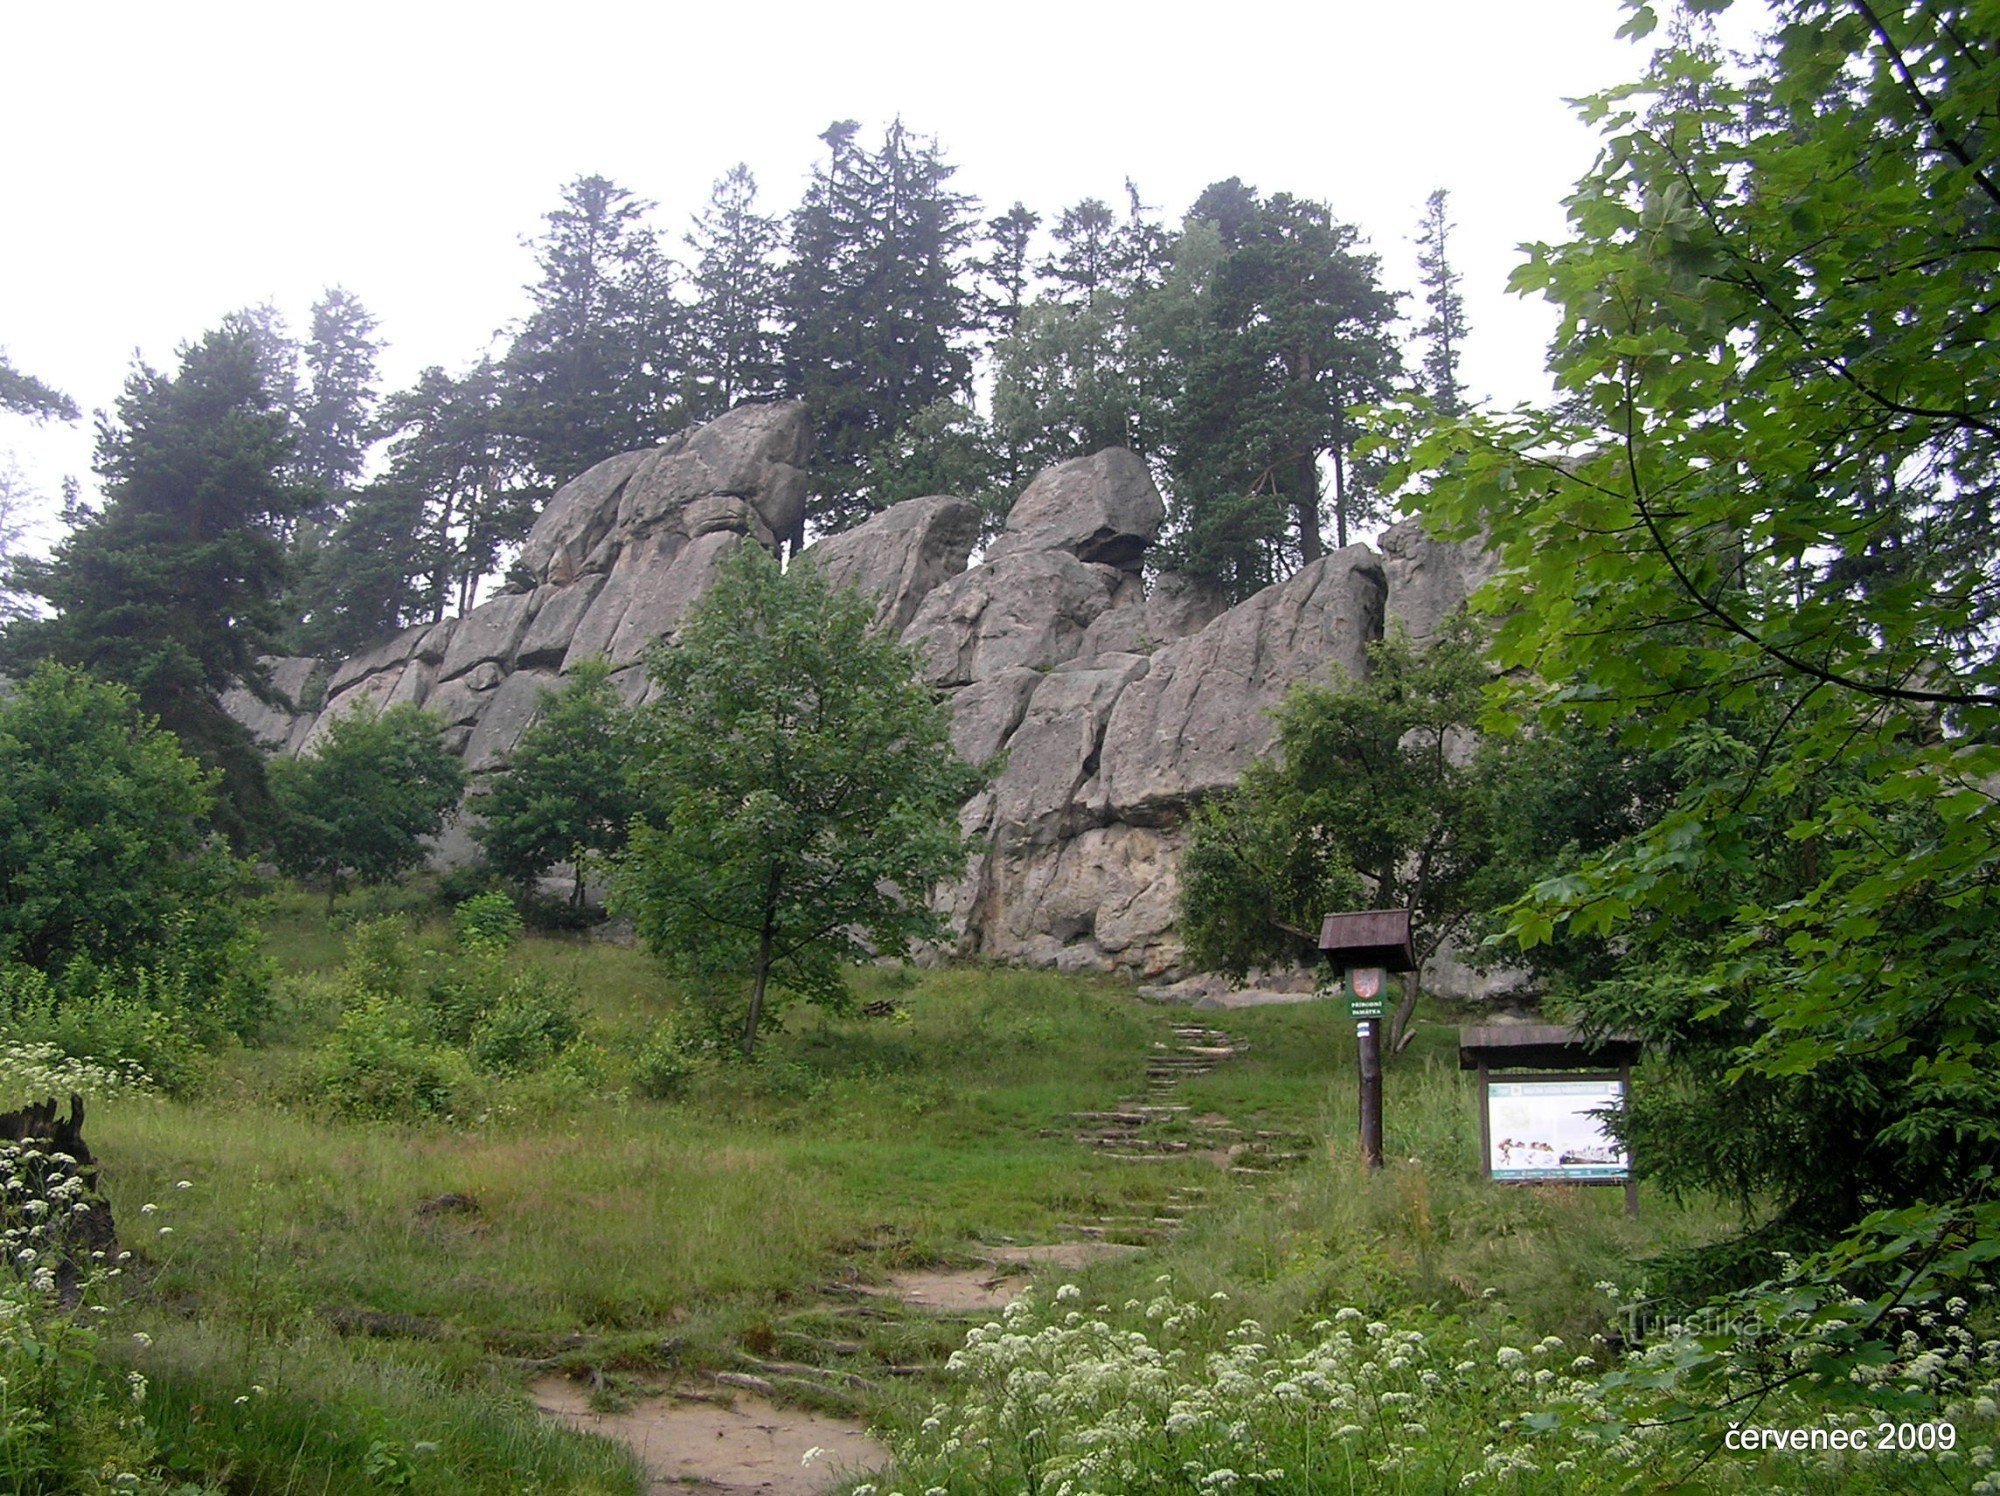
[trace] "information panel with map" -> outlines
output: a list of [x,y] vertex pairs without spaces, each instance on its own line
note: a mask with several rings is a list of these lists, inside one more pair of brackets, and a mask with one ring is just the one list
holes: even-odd
[[1615,1078],[1506,1080],[1493,1078],[1487,1084],[1489,1171],[1496,1181],[1622,1182],[1629,1178],[1629,1163],[1623,1150],[1607,1130],[1601,1111],[1623,1109],[1624,1081]]

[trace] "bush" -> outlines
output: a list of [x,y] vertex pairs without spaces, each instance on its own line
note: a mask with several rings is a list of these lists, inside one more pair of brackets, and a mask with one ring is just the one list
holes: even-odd
[[143,968],[129,973],[102,972],[79,963],[57,981],[29,967],[0,968],[0,1018],[14,1042],[49,1044],[67,1058],[138,1067],[165,1094],[184,1098],[198,1089],[200,1053],[191,1025],[182,1018],[189,1005],[184,979]]
[[405,922],[393,915],[358,921],[350,931],[345,948],[344,974],[357,993],[396,997],[404,993],[412,965]]
[[0,958],[55,974],[82,959],[104,966],[165,967],[187,978],[190,999],[223,1026],[240,1031],[268,980],[254,961],[254,942],[240,899],[247,871],[217,844],[210,829],[216,779],[182,751],[176,739],[142,714],[129,690],[47,663],[0,703]]
[[536,1069],[561,1053],[580,1036],[581,1028],[571,995],[535,970],[510,980],[497,1003],[473,1027],[467,1044],[470,1057],[480,1070],[493,1074],[510,1075]]
[[655,1100],[666,1099],[678,1093],[697,1067],[697,1050],[677,1021],[670,1017],[661,1020],[633,1057],[632,1088],[639,1096]]
[[523,930],[523,920],[512,900],[505,893],[490,891],[469,898],[458,904],[453,914],[454,931],[460,948],[467,951],[506,950],[518,942]]
[[449,1116],[466,1098],[472,1081],[460,1056],[432,1042],[419,1019],[396,999],[371,994],[344,1014],[321,1057],[316,1084],[317,1097],[335,1113],[352,1118],[391,1121],[425,1120]]

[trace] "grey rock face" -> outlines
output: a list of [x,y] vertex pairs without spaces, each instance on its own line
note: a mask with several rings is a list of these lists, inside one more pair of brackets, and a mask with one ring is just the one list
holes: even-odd
[[1024,490],[1009,512],[1005,533],[989,547],[988,560],[1024,551],[1058,549],[1068,551],[1080,560],[1137,571],[1165,519],[1165,506],[1143,460],[1127,449],[1114,448],[1047,468]]
[[1425,645],[1434,639],[1443,621],[1463,608],[1469,597],[1489,580],[1497,568],[1497,558],[1479,543],[1440,541],[1428,535],[1421,519],[1410,519],[1391,527],[1379,537],[1388,589],[1387,620],[1402,625],[1414,643]]
[[939,585],[965,572],[970,551],[978,539],[981,517],[979,507],[965,500],[940,495],[899,502],[858,527],[813,543],[800,558],[815,564],[834,587],[850,587],[877,599],[876,627],[902,634],[926,596]]
[[267,669],[276,701],[268,705],[246,688],[238,687],[226,692],[221,702],[226,712],[248,729],[259,747],[270,753],[283,753],[293,749],[311,723],[330,672],[327,663],[312,657],[266,657],[259,662]]
[[1125,575],[1112,567],[1089,565],[1060,549],[1014,553],[985,563],[941,585],[924,598],[902,637],[918,651],[925,680],[939,687],[963,686],[1015,667],[1047,670],[1077,655],[1088,627],[1110,607]]
[[[976,506],[945,496],[906,501],[804,553],[833,582],[875,599],[876,625],[914,647],[925,679],[949,701],[954,746],[966,761],[994,766],[994,780],[962,808],[959,822],[978,848],[963,878],[933,896],[952,919],[960,952],[1071,969],[1114,970],[1152,978],[1177,974],[1179,867],[1191,808],[1236,781],[1273,740],[1270,711],[1295,682],[1360,672],[1389,615],[1425,641],[1491,567],[1477,549],[1436,543],[1408,524],[1383,536],[1384,560],[1362,546],[1337,552],[1231,609],[1213,592],[1165,574],[1146,581],[1141,563],[1163,520],[1163,504],[1141,459],[1112,450],[1051,468],[1027,487],[981,565],[966,567],[981,520]],[[324,690],[325,705],[290,716],[237,693],[230,705],[274,751],[308,751],[332,722],[361,702],[417,702],[441,716],[448,741],[475,775],[505,764],[547,690],[582,659],[606,657],[627,701],[646,700],[645,651],[674,634],[727,555],[746,542],[772,547],[797,530],[804,500],[805,418],[796,404],[744,408],[659,447],[605,461],[557,491],[520,557],[537,586],[493,599],[457,621],[412,629],[330,669],[314,661],[277,661],[277,682],[303,706]],[[462,827],[438,841],[438,860],[461,861],[473,848]]]
[[[1048,613],[1041,634],[1013,624],[1024,609],[1005,601],[1026,591],[1007,573],[1063,551],[1006,554],[932,594],[905,636],[923,650],[938,685],[969,677],[951,698],[961,752],[1000,742],[1006,757],[998,778],[960,817],[981,848],[965,878],[938,896],[960,931],[960,951],[1040,964],[1157,976],[1177,970],[1176,903],[1185,818],[1199,799],[1232,785],[1273,739],[1269,711],[1298,680],[1326,678],[1335,664],[1356,674],[1365,668],[1367,644],[1380,635],[1385,578],[1373,552],[1353,546],[1197,626],[1214,604],[1190,589],[1177,588],[1106,611],[1086,626],[1069,658],[1050,660]],[[1150,618],[1162,633],[1193,628],[1151,652],[1085,652],[1093,641],[1118,639]],[[970,600],[1000,601],[1005,629],[989,626]],[[1010,665],[987,672],[981,662],[1004,652]]]
[[638,664],[654,642],[673,633],[690,604],[709,586],[720,558],[749,538],[769,546],[796,528],[802,515],[808,430],[801,405],[747,406],[652,450],[610,458],[559,490],[532,530],[521,559],[539,583],[532,591],[498,595],[457,620],[414,627],[339,664],[326,682],[325,702],[293,716],[263,707],[245,693],[230,706],[275,751],[310,751],[333,722],[365,701],[383,707],[409,702],[436,711],[474,774],[503,764],[531,718],[541,690],[579,660],[603,655],[620,668],[619,687],[633,700],[646,689]]
[[1270,749],[1274,731],[1269,712],[1298,680],[1327,680],[1336,665],[1358,679],[1366,671],[1366,646],[1380,636],[1386,584],[1380,563],[1369,549],[1357,546],[1332,553],[1222,615],[1201,632],[1154,654],[1150,672],[1122,694],[1106,731],[1102,770],[1107,795],[1120,817],[1134,824],[1175,824],[1196,799],[1233,785],[1250,762]]

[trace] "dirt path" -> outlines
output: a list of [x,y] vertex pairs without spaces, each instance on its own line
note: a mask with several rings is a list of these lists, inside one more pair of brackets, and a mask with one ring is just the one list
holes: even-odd
[[737,1391],[728,1402],[664,1395],[639,1401],[623,1412],[607,1413],[590,1409],[587,1393],[576,1382],[548,1377],[531,1387],[537,1408],[573,1429],[617,1440],[633,1451],[652,1478],[650,1496],[689,1492],[754,1492],[769,1496],[815,1496],[841,1476],[884,1465],[891,1455],[856,1423],[780,1406],[754,1394]]
[[[777,1405],[768,1395],[797,1379],[870,1384],[855,1375],[741,1356],[746,1372],[721,1374],[718,1394],[648,1396],[622,1412],[594,1412],[584,1388],[561,1378],[544,1378],[532,1388],[537,1407],[572,1428],[617,1440],[631,1449],[651,1476],[653,1496],[689,1491],[765,1493],[769,1496],[817,1496],[844,1474],[880,1467],[891,1457],[859,1422]],[[1062,1225],[1067,1241],[979,1248],[975,1265],[895,1272],[882,1284],[861,1284],[856,1273],[823,1291],[850,1301],[832,1312],[883,1320],[905,1309],[919,1315],[996,1314],[1025,1291],[1038,1271],[1076,1271],[1097,1262],[1137,1253],[1170,1238],[1206,1190],[1196,1185],[1170,1191],[1169,1203],[1150,1216],[1119,1216]],[[1225,1032],[1203,1025],[1183,1024],[1148,1057],[1146,1094],[1121,1101],[1109,1111],[1072,1115],[1075,1142],[1135,1165],[1191,1155],[1234,1174],[1264,1174],[1304,1156],[1295,1138],[1272,1132],[1246,1132],[1216,1113],[1198,1115],[1171,1099],[1184,1080],[1208,1074],[1244,1049]],[[924,1366],[884,1368],[895,1375],[922,1374]]]

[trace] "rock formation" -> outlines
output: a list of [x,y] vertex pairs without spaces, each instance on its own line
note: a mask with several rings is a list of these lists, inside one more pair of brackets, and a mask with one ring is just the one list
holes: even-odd
[[[996,765],[995,778],[960,814],[980,849],[960,882],[938,892],[963,954],[1152,977],[1176,971],[1178,867],[1190,807],[1235,780],[1273,741],[1270,711],[1294,682],[1364,669],[1366,647],[1396,617],[1420,640],[1483,579],[1476,549],[1433,542],[1412,524],[1385,533],[1383,557],[1363,545],[1339,550],[1233,608],[1186,580],[1142,572],[1165,510],[1142,459],[1114,449],[1049,468],[1023,492],[979,564],[967,566],[981,526],[977,507],[949,496],[908,500],[809,548],[802,558],[875,601],[877,626],[898,631],[953,712],[955,745],[969,761]],[[316,661],[276,661],[275,684],[305,711],[289,716],[238,692],[230,706],[274,752],[307,751],[328,723],[360,701],[413,702],[437,712],[474,774],[503,763],[531,718],[539,692],[581,659],[607,657],[628,700],[644,699],[643,652],[669,638],[724,556],[747,540],[772,548],[797,526],[805,497],[806,416],[796,403],[745,407],[656,449],[606,460],[556,493],[519,558],[534,587],[498,596],[458,620],[414,628],[330,670]]]

